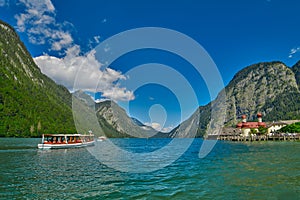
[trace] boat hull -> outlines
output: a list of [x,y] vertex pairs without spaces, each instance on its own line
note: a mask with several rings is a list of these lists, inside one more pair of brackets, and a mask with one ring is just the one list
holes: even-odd
[[75,148],[79,148],[83,147],[92,146],[95,144],[95,141],[91,141],[89,142],[77,143],[61,144],[38,144],[38,148],[41,149],[60,149]]

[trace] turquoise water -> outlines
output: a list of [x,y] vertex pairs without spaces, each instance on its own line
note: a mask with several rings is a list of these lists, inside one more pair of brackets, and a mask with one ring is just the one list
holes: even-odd
[[[39,139],[26,139],[0,138],[0,199],[136,199],[299,199],[300,193],[300,142],[277,142],[243,143],[218,142],[211,153],[203,159],[198,158],[198,154],[202,140],[196,138],[186,153],[171,165],[157,171],[142,174],[121,172],[117,171],[102,164],[85,149],[52,150],[42,151],[36,148]],[[169,139],[113,139],[114,143],[134,152],[141,152],[152,151],[168,143]]]

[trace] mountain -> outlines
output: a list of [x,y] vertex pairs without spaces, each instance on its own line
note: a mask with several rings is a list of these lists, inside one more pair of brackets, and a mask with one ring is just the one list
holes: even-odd
[[197,111],[193,113],[193,115],[183,122],[169,133],[169,137],[174,138],[174,137],[185,138],[192,138],[196,136],[197,131],[199,128],[199,123],[200,115],[199,117],[200,112],[199,108]]
[[146,126],[144,124],[137,119],[132,117],[131,118],[132,122],[138,126]]
[[42,133],[61,133],[76,132],[73,120],[71,106],[72,102],[71,95],[65,87],[59,85],[43,74],[34,62],[31,56],[13,28],[4,22],[0,21],[0,104],[0,136],[27,137],[34,137],[38,136]]
[[113,101],[109,101],[109,100],[97,103],[92,100],[91,97],[82,91],[78,91],[73,94],[73,104],[74,118],[76,125],[77,130],[85,130],[85,127],[90,127],[96,135],[104,135],[107,137],[119,138],[130,137],[148,138],[151,137],[165,137],[169,135],[167,134],[158,132],[151,127],[145,125],[137,119],[129,117],[126,112],[126,111]]
[[[295,119],[300,119],[300,103],[299,80],[299,72],[300,62],[291,68],[288,67],[281,62],[264,62],[249,66],[239,71],[225,88],[226,94],[226,111],[225,126],[235,126],[243,114],[247,115],[248,120],[255,120],[258,112],[262,113],[265,121],[271,121]],[[211,111],[213,107],[216,111],[223,106],[216,100],[204,106],[200,106],[195,113],[199,113],[199,128],[197,134],[198,137],[203,136],[207,130],[208,126],[211,121]],[[171,137],[182,137],[183,134],[179,131],[175,129],[170,134]],[[192,123],[198,116],[194,114],[185,123]],[[214,119],[220,117],[215,115]]]
[[[96,111],[99,122],[101,125],[101,127],[108,127],[108,125],[118,132],[118,135],[133,137],[138,137],[147,138],[156,135],[157,131],[152,128],[148,126],[143,126],[139,125],[135,122],[129,117],[124,109],[118,106],[115,102],[111,101],[104,101],[106,102],[97,103],[96,106]],[[107,131],[106,134],[108,134],[112,131]]]
[[227,125],[235,125],[242,114],[246,114],[250,120],[256,119],[257,112],[261,112],[263,115],[265,120],[270,121],[284,119],[292,119],[300,117],[299,109],[299,91],[294,73],[291,68],[280,62],[266,62],[253,65],[246,68],[237,73],[233,79],[226,88],[228,114],[226,119]]

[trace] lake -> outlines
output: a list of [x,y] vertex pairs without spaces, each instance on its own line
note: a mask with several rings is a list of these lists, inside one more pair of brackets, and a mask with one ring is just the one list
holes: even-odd
[[[198,158],[199,150],[203,140],[196,138],[186,152],[178,159],[170,165],[152,172],[142,173],[136,173],[122,172],[107,166],[110,164],[103,164],[97,159],[86,148],[53,150],[38,150],[37,145],[41,139],[7,138],[0,138],[0,199],[7,199],[131,199],[299,199],[300,193],[300,142],[266,142],[238,143],[218,141],[214,148],[205,158]],[[136,152],[149,152],[169,143],[170,139],[111,139],[113,143],[129,151]],[[95,145],[99,148],[108,141],[99,142]],[[139,163],[135,163],[135,167],[139,168]]]

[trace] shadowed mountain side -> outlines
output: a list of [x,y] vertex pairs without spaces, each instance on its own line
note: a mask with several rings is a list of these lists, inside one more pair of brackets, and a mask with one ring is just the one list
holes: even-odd
[[[169,136],[173,138],[177,137],[182,138],[189,138],[203,136],[206,134],[209,135],[218,135],[221,130],[223,126],[226,116],[226,98],[225,94],[223,89],[223,91],[219,93],[218,97],[213,101],[205,106],[200,107],[194,112],[192,116],[170,132]],[[188,132],[190,126],[192,126],[191,130],[194,132]]]
[[298,85],[298,89],[300,90],[300,61],[298,61],[292,68],[293,71],[295,75],[296,81]]

